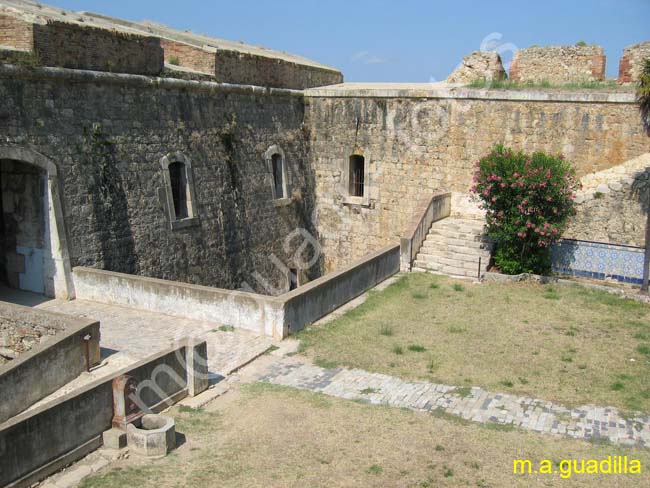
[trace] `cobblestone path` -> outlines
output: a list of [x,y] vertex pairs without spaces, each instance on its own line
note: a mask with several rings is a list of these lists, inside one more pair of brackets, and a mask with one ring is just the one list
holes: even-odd
[[624,419],[615,408],[588,406],[572,409],[550,402],[528,397],[488,392],[480,388],[460,389],[453,386],[423,382],[409,382],[390,376],[353,369],[324,369],[289,357],[268,366],[258,379],[270,383],[303,389],[345,399],[428,412],[437,410],[475,422],[503,424],[550,435],[561,435],[584,440],[602,438],[617,444],[650,447],[650,417]]

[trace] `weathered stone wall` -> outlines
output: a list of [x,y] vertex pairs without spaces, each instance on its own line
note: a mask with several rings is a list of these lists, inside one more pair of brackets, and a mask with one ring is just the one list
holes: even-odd
[[34,51],[41,65],[48,66],[150,75],[156,75],[161,72],[163,65],[163,51],[160,45],[160,39],[153,37],[146,37],[91,27],[86,27],[76,24],[49,20],[45,25],[34,24]]
[[[356,91],[347,96],[344,90],[324,89],[308,90],[308,123],[311,135],[311,163],[316,173],[317,221],[328,270],[334,269],[398,239],[411,220],[421,198],[443,189],[467,194],[471,184],[473,163],[499,141],[521,150],[563,153],[576,164],[580,176],[614,166],[650,150],[650,141],[638,123],[638,109],[631,96],[624,98],[570,94],[537,97],[523,92],[491,92],[483,95],[475,90],[440,91],[408,90],[401,91],[381,90]],[[366,161],[366,205],[346,204],[347,190],[343,184],[347,158],[353,153],[364,154]]]
[[619,64],[619,71],[618,82],[622,84],[634,83],[639,81],[645,60],[650,60],[650,40],[636,45],[626,47]]
[[197,47],[185,43],[162,38],[161,42],[164,49],[165,62],[169,64],[177,64],[182,67],[210,75],[220,82],[236,84],[266,86],[279,88],[302,89],[319,86],[341,83],[343,79],[342,74],[335,70],[329,70],[307,65],[301,65],[277,58],[254,55],[226,49],[219,49],[208,47]]
[[[30,70],[0,68],[0,124],[1,144],[27,146],[52,159],[58,169],[71,264],[231,289],[244,286],[263,293],[278,294],[288,288],[286,272],[271,260],[272,254],[289,266],[294,250],[304,242],[297,237],[285,246],[285,238],[298,227],[314,232],[309,221],[314,203],[314,177],[308,163],[303,127],[304,105],[300,92],[222,86],[218,84],[50,69]],[[173,231],[163,203],[164,185],[161,157],[178,150],[191,160],[199,224]],[[290,186],[297,198],[282,206],[274,206],[271,174],[263,153],[275,143],[284,150]],[[316,265],[312,277],[320,275]]]
[[563,237],[575,239],[643,247],[645,240],[645,226],[648,207],[639,194],[633,190],[640,178],[647,178],[650,170],[650,154],[647,153],[623,164],[610,169],[587,175],[581,181],[583,187],[576,197],[577,213]]
[[275,87],[285,87],[295,89],[300,89],[342,83],[343,75],[337,71],[302,65],[275,58],[249,54],[228,50],[218,49],[216,55],[216,77],[217,81],[237,84],[256,85]]
[[548,82],[555,84],[604,80],[606,59],[603,48],[599,46],[591,45],[589,46],[556,46],[532,47],[520,49],[514,54],[510,69],[510,79],[516,82],[525,83],[529,82],[533,83]]
[[178,63],[178,65],[199,72],[214,76],[215,72],[215,64],[216,58],[214,50],[212,52],[206,49],[194,46],[184,43],[162,38],[161,42],[164,52],[165,63],[172,64]]
[[33,48],[33,25],[15,17],[6,15],[0,15],[0,46],[3,46],[22,51],[31,51]]
[[508,78],[504,68],[499,54],[495,52],[474,51],[464,57],[462,63],[454,70],[446,80],[449,83],[461,83],[466,84],[480,80],[502,80]]
[[[298,89],[342,83],[343,77],[340,71],[296,55],[178,30],[149,22],[138,23],[85,12],[73,12],[33,3],[15,2],[0,2],[0,61],[16,64],[24,64],[136,74],[160,75],[165,61],[185,69],[170,70],[164,75],[184,78],[198,73],[198,80],[203,74],[224,83]],[[34,52],[34,56],[17,63],[18,57],[6,50]]]

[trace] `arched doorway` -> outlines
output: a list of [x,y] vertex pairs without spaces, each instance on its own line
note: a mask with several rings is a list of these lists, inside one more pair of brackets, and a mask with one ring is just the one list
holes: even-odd
[[13,146],[0,146],[0,280],[9,287],[59,298],[74,298],[74,293],[69,256],[67,248],[56,168],[53,162],[41,154],[29,148]]

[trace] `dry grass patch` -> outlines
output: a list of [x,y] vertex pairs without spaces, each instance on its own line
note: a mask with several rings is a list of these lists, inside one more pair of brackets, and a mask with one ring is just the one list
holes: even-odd
[[[611,455],[623,455],[640,460],[644,468],[650,464],[650,452],[646,450],[625,449],[545,436],[514,430],[491,429],[459,419],[435,416],[385,407],[375,407],[287,388],[258,383],[244,388],[241,398],[231,402],[221,397],[205,411],[173,411],[178,423],[178,429],[187,436],[188,442],[172,455],[159,461],[149,462],[133,458],[122,461],[118,468],[87,480],[82,488],[101,488],[131,486],[159,488],[189,486],[194,488],[231,487],[336,487],[346,486],[435,487],[473,486],[478,487],[511,487],[558,486],[564,482],[558,475],[512,475],[514,458],[548,459],[557,464],[562,459],[603,459]],[[573,476],[570,486],[591,487],[609,486],[613,480],[617,486],[646,486],[650,481],[645,469],[641,476]]]
[[[308,328],[299,334],[304,353],[334,365],[355,367],[411,379],[435,381],[461,386],[475,385],[490,389],[536,396],[574,406],[590,403],[616,406],[626,410],[650,411],[650,306],[579,286],[550,286],[528,283],[474,285],[445,277],[413,272],[383,291],[373,293],[365,303],[333,322]],[[418,344],[424,350],[415,353],[407,347]],[[380,331],[390,329],[391,337],[384,336]],[[424,299],[413,296],[427,295]]]

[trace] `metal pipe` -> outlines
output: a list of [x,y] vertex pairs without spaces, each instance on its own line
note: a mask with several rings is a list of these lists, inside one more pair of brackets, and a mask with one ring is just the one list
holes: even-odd
[[85,343],[86,366],[87,373],[88,371],[89,373],[91,368],[90,361],[90,354],[89,343],[92,338],[93,337],[89,334],[88,334],[83,337],[83,339]]
[[479,256],[478,267],[478,274],[477,278],[479,282],[481,278],[481,265],[482,257]]

